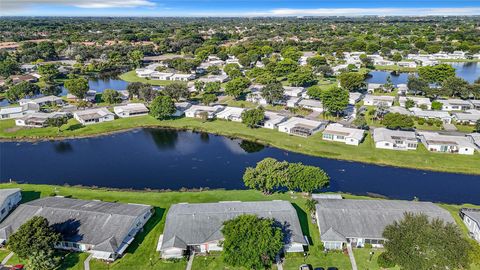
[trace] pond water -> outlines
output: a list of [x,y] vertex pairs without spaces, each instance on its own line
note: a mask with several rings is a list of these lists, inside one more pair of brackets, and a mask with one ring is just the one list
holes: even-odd
[[[103,92],[106,89],[122,90],[126,90],[129,83],[125,81],[120,79],[113,78],[109,78],[107,79],[90,79],[88,83],[89,83],[89,87],[91,90],[95,90],[99,93]],[[61,95],[67,95],[67,91],[65,87],[63,85],[62,87],[62,91]]]
[[[365,81],[368,83],[382,83],[380,84],[386,83],[388,75],[391,79],[391,80],[394,85],[401,84],[406,84],[408,80],[408,75],[416,75],[416,73],[403,73],[395,74],[388,71],[373,71],[369,73],[371,75]],[[474,62],[468,62],[462,63],[450,63],[456,70],[456,75],[464,79],[470,83],[473,83],[476,79],[480,78],[480,63]]]
[[264,157],[268,157],[322,167],[331,177],[331,185],[324,191],[341,191],[360,195],[371,194],[380,194],[390,198],[411,200],[415,197],[435,202],[458,203],[466,202],[480,204],[480,176],[443,173],[373,165],[308,156],[261,145],[245,141],[207,134],[159,129],[140,129],[102,137],[32,143],[22,142],[0,142],[0,180],[4,182],[11,179],[31,183],[79,185],[142,189],[147,188],[162,189],[198,188],[203,187],[233,189],[244,189],[242,176],[246,167],[253,166]]

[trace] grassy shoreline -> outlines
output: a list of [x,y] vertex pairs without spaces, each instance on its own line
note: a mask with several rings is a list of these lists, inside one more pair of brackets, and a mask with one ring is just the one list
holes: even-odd
[[56,128],[28,129],[15,129],[15,125],[13,120],[0,121],[0,141],[33,141],[70,139],[106,135],[133,129],[144,128],[169,128],[181,130],[189,130],[209,133],[253,141],[289,151],[320,157],[382,165],[445,172],[471,174],[480,174],[480,154],[476,153],[472,156],[436,153],[429,152],[421,144],[416,151],[399,151],[376,149],[373,140],[369,134],[358,148],[340,143],[323,141],[321,133],[315,134],[309,138],[305,138],[293,136],[273,130],[261,128],[255,129],[246,128],[245,124],[220,120],[216,120],[204,123],[198,119],[184,118],[160,121],[148,116],[142,116],[134,118],[126,118],[83,127],[74,120],[70,120],[68,124],[61,128],[62,132],[58,133]]
[[[350,269],[349,257],[341,253],[331,253],[325,254],[315,246],[320,242],[318,227],[311,222],[305,204],[308,199],[299,193],[275,193],[271,195],[265,195],[260,192],[252,190],[215,190],[182,192],[176,191],[159,192],[147,190],[140,191],[122,190],[106,188],[95,188],[29,184],[1,183],[0,188],[22,188],[23,202],[43,197],[56,195],[69,196],[73,198],[91,200],[95,199],[104,201],[126,203],[138,203],[152,205],[155,209],[155,214],[127,250],[124,257],[110,264],[95,260],[90,261],[91,269],[99,270],[108,269],[171,269],[175,270],[185,269],[186,261],[170,262],[161,260],[155,250],[158,239],[164,228],[166,214],[172,204],[183,202],[196,203],[226,201],[233,199],[243,201],[256,201],[283,200],[291,202],[297,211],[303,233],[310,239],[309,255],[305,262],[318,267],[336,266],[342,269]],[[225,269],[225,266],[219,256],[198,256],[194,261],[194,269]],[[88,255],[84,253],[67,253],[65,262],[60,269],[83,269],[83,262]],[[451,213],[462,230],[466,235],[466,229],[457,213],[461,207],[473,207],[480,208],[479,206],[469,204],[459,205],[453,205],[439,204]],[[304,258],[298,253],[287,256],[284,269],[297,269],[300,264],[304,263]],[[356,249],[357,263],[366,264],[364,257],[369,253],[369,249]],[[372,199],[369,197],[343,194],[344,198],[355,199]],[[372,270],[380,270],[374,259],[367,267]],[[14,256],[8,263],[23,263],[18,257]],[[8,254],[8,250],[0,250],[0,260]],[[380,254],[382,250],[376,250],[376,255]],[[228,267],[228,269],[241,269]],[[477,270],[480,268],[471,268]]]

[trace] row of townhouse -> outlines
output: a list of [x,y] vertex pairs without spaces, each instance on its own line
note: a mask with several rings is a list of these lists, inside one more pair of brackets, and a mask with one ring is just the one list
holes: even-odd
[[420,141],[423,144],[427,150],[433,152],[450,153],[468,155],[472,155],[480,149],[478,142],[478,133],[469,134],[465,136],[449,135],[443,135],[436,132],[416,132],[410,131],[392,130],[385,128],[375,128],[373,131],[373,138],[376,148],[394,150],[416,150]]
[[93,108],[82,110],[78,110],[73,112],[73,117],[83,125],[88,125],[98,123],[106,122],[115,120],[115,115],[121,118],[125,118],[139,116],[147,115],[149,113],[149,109],[142,103],[131,103],[123,105],[113,107],[114,114],[105,107]]
[[38,199],[18,205],[22,198],[21,189],[0,189],[0,203],[1,207],[0,222],[0,245],[8,244],[9,237],[34,216],[40,216],[46,218],[49,222],[62,236],[61,242],[55,244],[55,248],[65,250],[91,253],[93,258],[109,261],[113,261],[122,256],[127,248],[133,241],[136,234],[141,231],[143,227],[153,214],[154,210],[150,205],[103,202],[98,200],[84,200],[61,197],[47,197]]

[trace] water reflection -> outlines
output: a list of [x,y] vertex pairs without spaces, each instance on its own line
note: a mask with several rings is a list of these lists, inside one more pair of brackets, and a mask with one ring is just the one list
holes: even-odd
[[73,148],[70,142],[66,141],[61,141],[59,142],[55,142],[53,145],[55,152],[62,154],[72,152],[73,150]]
[[176,143],[178,139],[178,132],[174,130],[164,129],[145,129],[146,133],[150,136],[155,144],[155,145],[159,150],[174,149],[176,148]]
[[249,153],[253,153],[262,151],[265,147],[264,145],[258,143],[245,140],[242,140],[239,145],[245,152]]

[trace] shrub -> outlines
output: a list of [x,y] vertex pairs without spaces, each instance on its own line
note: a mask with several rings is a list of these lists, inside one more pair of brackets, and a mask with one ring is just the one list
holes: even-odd
[[419,125],[424,125],[425,123],[425,119],[423,118],[419,118],[418,117],[417,122]]
[[391,259],[386,252],[381,253],[377,259],[377,263],[380,267],[385,268],[391,268],[395,266],[395,264]]

